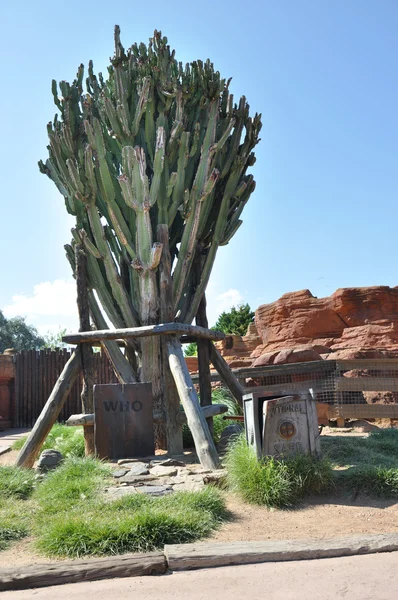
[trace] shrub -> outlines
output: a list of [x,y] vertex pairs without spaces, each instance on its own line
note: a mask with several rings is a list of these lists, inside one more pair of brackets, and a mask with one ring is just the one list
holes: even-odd
[[12,466],[0,466],[0,498],[4,498],[13,497],[23,499],[28,498],[31,494],[34,488],[35,480],[35,474],[33,471]]
[[[85,453],[84,446],[84,441],[83,428],[69,427],[62,424],[56,423],[52,428],[40,450],[42,451],[46,449],[54,449],[62,453],[64,457],[71,456],[84,457]],[[20,450],[24,444],[28,436],[24,436],[13,443],[13,450]]]
[[340,478],[344,486],[350,490],[354,490],[357,493],[362,492],[370,495],[389,498],[398,498],[398,468],[389,468],[384,466],[370,465],[355,468],[351,468],[340,474]]
[[11,524],[0,524],[0,551],[1,551],[7,548],[11,542],[16,541],[28,535],[28,531],[25,527]]

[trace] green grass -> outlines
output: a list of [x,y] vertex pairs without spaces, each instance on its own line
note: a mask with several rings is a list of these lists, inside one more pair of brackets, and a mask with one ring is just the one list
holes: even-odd
[[225,462],[228,473],[227,480],[231,490],[237,493],[244,501],[254,504],[264,505],[270,508],[282,508],[294,505],[306,494],[319,494],[333,488],[333,475],[330,463],[324,459],[319,460],[309,456],[298,456],[287,459],[279,460],[269,457],[258,460],[253,449],[249,447],[243,435],[232,444],[227,452]]
[[152,498],[145,495],[138,495],[129,496],[113,502],[93,505],[84,511],[55,516],[43,527],[39,536],[37,546],[45,554],[55,556],[79,557],[93,555],[99,556],[129,552],[144,552],[162,548],[164,544],[183,543],[194,541],[207,535],[218,526],[225,515],[225,507],[220,493],[211,487],[199,492],[182,492],[158,498]]
[[[62,453],[63,457],[71,456],[84,457],[84,443],[83,428],[73,427],[69,427],[62,424],[56,423],[52,428],[40,450],[54,449]],[[20,450],[24,444],[28,436],[25,436],[15,441],[12,447],[13,450]]]
[[36,489],[34,496],[43,512],[47,515],[75,508],[79,505],[83,505],[87,506],[111,480],[111,470],[106,466],[96,459],[84,458],[79,458],[71,456],[57,469],[49,473],[43,482]]
[[336,467],[343,469],[336,472],[336,479],[339,486],[347,490],[379,497],[398,498],[398,429],[382,429],[378,431],[372,431],[368,437],[352,437],[334,436],[321,438],[322,450]]
[[22,469],[12,466],[0,466],[0,503],[5,498],[13,497],[14,498],[25,499],[31,495],[33,491],[35,483],[35,473],[28,469]]

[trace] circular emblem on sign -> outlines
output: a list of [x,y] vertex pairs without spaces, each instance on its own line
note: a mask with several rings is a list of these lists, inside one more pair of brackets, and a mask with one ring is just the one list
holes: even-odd
[[295,435],[296,431],[295,425],[290,421],[283,421],[279,426],[279,434],[282,438],[286,439],[290,439],[291,438]]

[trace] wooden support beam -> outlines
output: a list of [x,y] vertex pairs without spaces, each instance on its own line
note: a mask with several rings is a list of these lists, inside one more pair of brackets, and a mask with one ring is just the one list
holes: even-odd
[[171,339],[167,344],[170,369],[175,381],[181,402],[183,406],[194,441],[197,454],[202,466],[207,469],[218,469],[219,460],[216,449],[205,419],[200,408],[198,397],[190,376],[183,354],[180,342],[176,339]]
[[[119,346],[119,342],[110,340],[108,341],[96,342],[95,345],[100,345],[104,350],[113,367],[115,373],[120,383],[124,384],[131,383],[135,383],[137,379],[132,367],[122,352]],[[103,330],[107,328],[107,324],[102,314],[95,297],[92,291],[89,291],[89,301],[91,317],[98,331],[99,330]],[[123,346],[125,346],[125,342],[123,342]]]
[[[90,427],[94,426],[95,418],[94,413],[92,414],[79,414],[71,415],[65,423],[66,426],[77,426]],[[228,406],[221,404],[213,404],[209,406],[202,407],[202,414],[207,419],[214,416],[228,412]],[[157,423],[164,422],[165,418],[164,414],[160,412],[153,412],[153,420]],[[179,411],[177,418],[179,425],[187,422],[187,416],[183,411]]]
[[89,331],[70,334],[62,337],[63,342],[71,344],[78,344],[86,342],[109,340],[129,339],[165,335],[181,335],[186,334],[201,338],[215,341],[224,339],[225,334],[221,332],[181,323],[163,323],[165,324],[150,325],[134,328],[126,328],[122,329]]
[[[88,294],[87,271],[87,259],[82,245],[77,244],[75,248],[75,269],[77,293],[77,304],[79,319],[79,331],[85,331],[90,329],[90,314]],[[81,344],[81,356],[83,379],[83,384],[81,394],[82,407],[83,413],[92,413],[94,409],[93,398],[94,373],[93,356],[93,351],[90,344]],[[94,438],[94,432],[90,429],[84,429],[85,456],[95,455]]]
[[16,460],[16,466],[30,468],[32,467],[43,443],[56,420],[81,369],[81,353],[78,347],[69,359],[59,377],[45,405]]
[[228,364],[221,355],[218,351],[213,344],[210,344],[210,359],[213,365],[219,374],[221,379],[229,389],[239,404],[242,406],[242,398],[245,393],[245,391],[233,373]]
[[[212,405],[212,391],[210,373],[210,340],[198,339],[197,343],[198,353],[199,382],[200,402],[202,407]],[[205,294],[203,294],[196,317],[196,325],[206,328],[208,328],[208,323],[206,311],[206,299]],[[213,423],[213,419],[210,417],[207,422],[211,435],[214,436]]]
[[[166,426],[167,448],[169,455],[178,455],[183,453],[183,446],[182,425],[179,419],[180,411],[180,402],[178,392],[173,378],[170,372],[168,361],[167,345],[167,338],[161,337],[160,343],[161,347],[161,356],[163,376],[163,389],[164,405],[166,417]],[[162,244],[163,248],[158,271],[160,306],[160,318],[163,323],[172,322],[174,317],[173,306],[173,286],[171,274],[171,257],[169,247],[169,233],[168,226],[160,223],[157,227],[157,241]]]

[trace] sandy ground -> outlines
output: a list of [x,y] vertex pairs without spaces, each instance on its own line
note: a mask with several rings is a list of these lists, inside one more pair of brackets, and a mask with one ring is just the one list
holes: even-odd
[[281,600],[395,600],[398,596],[398,580],[397,575],[398,553],[388,553],[327,559],[234,566],[219,568],[177,572],[159,577],[140,577],[87,582],[37,589],[8,592],[2,592],[2,600],[27,600],[33,598],[40,600],[79,600],[130,600],[136,598],[143,600],[224,600],[250,598]]
[[[245,541],[299,538],[323,538],[364,534],[391,533],[398,532],[398,502],[371,498],[359,495],[354,501],[349,495],[337,494],[322,498],[316,497],[308,499],[293,510],[271,510],[261,507],[244,504],[231,494],[226,495],[227,507],[230,513],[230,520],[211,536],[213,541]],[[46,562],[58,562],[44,557],[35,553],[32,539],[25,539],[0,553],[0,568],[5,567]],[[0,464],[13,464],[18,452],[11,451],[0,456]]]

